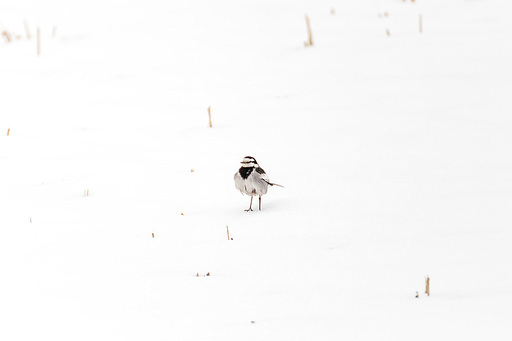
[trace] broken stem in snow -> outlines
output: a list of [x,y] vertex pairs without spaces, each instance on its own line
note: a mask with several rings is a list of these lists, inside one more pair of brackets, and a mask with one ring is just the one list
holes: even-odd
[[212,128],[211,112],[211,106],[208,107],[209,123],[209,127]]
[[307,46],[313,46],[312,32],[311,29],[309,17],[306,14],[305,16],[306,22],[308,33],[308,41],[306,45]]
[[37,55],[40,56],[41,52],[41,38],[40,29],[38,26],[37,31]]

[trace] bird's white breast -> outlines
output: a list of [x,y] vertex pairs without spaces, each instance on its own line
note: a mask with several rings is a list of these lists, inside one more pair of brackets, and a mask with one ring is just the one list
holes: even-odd
[[261,174],[253,170],[247,178],[246,180],[242,178],[239,172],[234,175],[235,187],[243,193],[250,196],[258,196],[266,194],[268,189],[268,176],[265,174]]

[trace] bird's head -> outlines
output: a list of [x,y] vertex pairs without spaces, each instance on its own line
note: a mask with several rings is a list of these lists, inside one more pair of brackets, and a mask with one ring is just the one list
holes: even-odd
[[245,156],[242,161],[242,163],[241,161],[242,167],[259,167],[257,162],[255,158],[250,156]]

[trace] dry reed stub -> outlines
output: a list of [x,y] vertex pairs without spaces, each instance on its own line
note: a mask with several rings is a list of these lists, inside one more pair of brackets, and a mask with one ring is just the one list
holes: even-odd
[[13,39],[11,33],[9,31],[5,30],[3,32],[2,30],[2,35],[6,41],[8,43],[12,42]]
[[152,238],[154,238],[154,233],[152,233]]
[[229,241],[230,239],[229,228],[227,224],[226,226],[227,232],[227,237]]
[[308,41],[304,43],[306,47],[313,46],[312,30],[311,29],[310,20],[308,16],[309,15],[305,15],[306,25],[307,25],[308,37]]
[[209,127],[212,128],[211,112],[211,106],[209,106],[208,109],[209,123]]
[[[204,274],[201,275],[203,277],[210,277],[211,276],[209,271],[208,273]],[[200,275],[199,273],[196,273],[196,277],[200,277]]]
[[429,297],[430,295],[430,279],[428,275],[427,276],[425,280],[426,284],[425,282],[426,286],[425,292]]
[[7,132],[7,136],[11,135],[10,134],[10,128],[8,128]]
[[31,35],[28,24],[27,20],[24,20],[24,27],[27,40],[30,40],[31,39]]
[[41,34],[39,26],[37,29],[37,56],[40,56],[41,52]]

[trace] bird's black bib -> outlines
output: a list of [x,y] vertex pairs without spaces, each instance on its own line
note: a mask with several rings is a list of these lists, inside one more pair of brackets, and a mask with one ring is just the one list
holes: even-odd
[[252,172],[254,168],[252,167],[241,167],[239,170],[240,175],[244,180],[247,179]]

